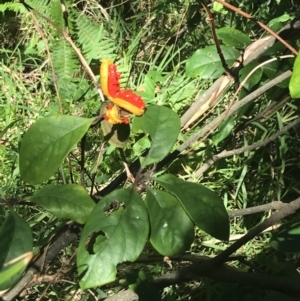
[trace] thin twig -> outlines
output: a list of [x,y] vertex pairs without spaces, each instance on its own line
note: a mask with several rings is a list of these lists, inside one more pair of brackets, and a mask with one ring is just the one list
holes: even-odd
[[75,44],[69,35],[67,34],[58,27],[53,21],[36,10],[29,5],[23,0],[21,0],[21,1],[26,8],[30,11],[31,10],[39,16],[45,20],[57,30],[71,46],[79,59],[85,71],[89,77],[93,80],[94,84],[97,89],[101,99],[104,103],[104,97],[97,80],[91,69],[85,59],[80,50]]
[[300,198],[288,203],[288,206],[284,206],[283,208],[272,214],[269,218],[265,219],[262,223],[257,226],[253,228],[244,236],[229,247],[224,251],[211,260],[212,264],[219,265],[226,261],[228,257],[238,250],[238,249],[244,245],[256,236],[269,227],[276,224],[281,220],[286,217],[295,213],[300,207]]
[[223,151],[219,154],[215,155],[210,159],[206,162],[205,162],[203,166],[196,171],[194,176],[197,177],[201,176],[201,175],[217,161],[221,159],[243,153],[251,151],[255,149],[260,148],[265,146],[269,143],[275,140],[296,125],[300,123],[300,116],[293,121],[289,124],[285,126],[280,130],[266,139],[262,141],[257,142],[247,146],[236,149],[229,151]]
[[217,51],[223,67],[227,76],[233,77],[233,73],[229,68],[226,62],[216,33],[213,15],[206,5],[206,4],[201,1],[200,1],[208,16],[208,20],[210,25],[213,38]]
[[277,34],[267,26],[260,21],[256,20],[254,17],[238,8],[228,3],[221,0],[214,0],[217,2],[230,9],[235,12],[256,23],[261,27],[268,32],[273,36],[285,46],[296,56],[298,55],[298,51],[297,51],[288,43],[284,40]]
[[213,121],[206,125],[198,132],[193,135],[186,141],[180,146],[178,147],[177,151],[181,152],[185,150],[192,144],[212,130],[216,125],[220,123],[221,119],[222,121],[225,115],[228,116],[226,117],[233,115],[238,109],[246,104],[252,100],[258,97],[265,92],[274,86],[286,79],[290,77],[292,73],[290,70],[288,70],[272,80],[267,83],[238,102],[237,102],[232,106],[228,112],[224,112],[216,118]]

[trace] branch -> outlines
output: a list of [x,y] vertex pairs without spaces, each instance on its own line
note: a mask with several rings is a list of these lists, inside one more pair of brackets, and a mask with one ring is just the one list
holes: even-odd
[[252,21],[256,23],[262,28],[272,35],[286,47],[296,56],[298,55],[298,52],[289,44],[284,40],[277,34],[267,26],[260,21],[256,20],[254,17],[238,8],[228,3],[221,0],[214,0],[217,2],[237,13]]
[[288,70],[272,80],[267,83],[263,86],[248,95],[241,100],[232,105],[232,106],[229,110],[224,112],[216,118],[206,125],[198,132],[193,135],[179,147],[178,147],[177,151],[181,152],[186,149],[192,144],[209,132],[214,128],[223,120],[225,116],[228,117],[232,115],[240,108],[251,101],[259,96],[274,86],[286,79],[290,77],[292,73],[290,70]]
[[238,270],[227,265],[217,266],[210,266],[206,260],[204,262],[192,264],[190,266],[180,269],[175,272],[161,276],[153,281],[153,284],[159,289],[182,282],[198,279],[202,277],[207,277],[210,279],[227,283],[235,283],[244,284],[248,286],[250,285],[281,292],[294,297],[300,298],[300,288],[298,280],[266,274],[243,272],[238,271]]
[[241,272],[236,269],[223,264],[235,251],[259,234],[267,228],[277,223],[282,219],[296,212],[300,207],[300,197],[276,212],[269,218],[265,220],[259,225],[254,228],[224,251],[211,260],[204,260],[198,263],[191,264],[190,266],[186,267],[169,274],[164,275],[153,282],[155,286],[160,289],[170,285],[192,280],[202,277],[206,277],[223,282],[236,283],[251,285],[273,290],[285,293],[294,297],[300,298],[300,287],[297,280],[271,275],[256,273],[249,273]]
[[213,157],[206,162],[205,161],[204,165],[195,172],[195,177],[198,177],[202,175],[209,168],[216,162],[221,159],[224,158],[251,151],[255,149],[260,148],[275,140],[280,136],[299,123],[300,123],[300,117],[299,117],[289,124],[285,126],[280,130],[266,139],[262,141],[257,142],[251,145],[228,151],[225,150],[218,154],[213,156]]
[[[181,126],[185,129],[205,112],[215,100],[216,100],[233,84],[234,80],[231,76],[224,75],[219,78],[206,90],[204,94],[199,97],[196,97],[195,101],[190,107],[183,115],[181,118]],[[246,48],[242,56],[239,57],[230,69],[233,74],[243,67],[247,65],[251,62],[256,59],[272,46],[273,46],[277,39],[273,36],[269,35],[258,40],[254,42]],[[287,38],[293,34],[299,34],[300,22],[299,20],[295,20],[288,24],[283,27],[278,33],[280,37],[287,37]]]
[[233,217],[248,215],[265,211],[272,210],[279,210],[286,206],[290,206],[289,205],[288,203],[284,203],[280,201],[275,201],[270,203],[256,206],[238,210],[236,210],[228,212],[229,219],[230,218],[235,218]]
[[224,251],[211,260],[212,264],[219,265],[226,261],[229,256],[235,252],[241,247],[256,236],[269,227],[276,224],[281,220],[294,213],[300,208],[300,198],[298,198],[271,215],[270,217],[266,219],[260,224],[253,228],[244,236],[240,239],[234,243]]

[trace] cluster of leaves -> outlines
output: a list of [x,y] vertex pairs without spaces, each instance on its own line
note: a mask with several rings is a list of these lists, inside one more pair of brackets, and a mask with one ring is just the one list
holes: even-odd
[[[32,60],[43,61],[47,52],[54,71],[47,74],[47,89],[55,88],[60,100],[60,108],[55,99],[55,93],[49,93],[50,105],[45,109],[39,109],[30,116],[38,120],[26,130],[18,150],[19,168],[15,173],[20,185],[40,185],[24,198],[29,201],[40,205],[54,216],[84,225],[78,248],[77,267],[81,288],[88,288],[103,285],[116,279],[117,264],[136,260],[143,251],[148,240],[151,244],[151,250],[170,257],[188,251],[195,240],[195,227],[203,235],[203,231],[217,239],[229,240],[229,219],[223,200],[229,199],[227,193],[221,198],[207,186],[217,187],[221,195],[228,187],[228,181],[235,187],[233,200],[245,207],[251,193],[247,191],[246,175],[251,166],[251,161],[255,162],[255,154],[248,158],[248,162],[239,162],[239,168],[235,167],[236,162],[231,161],[232,167],[225,176],[223,167],[209,175],[212,179],[210,185],[202,185],[185,181],[169,173],[152,178],[146,192],[137,193],[138,183],[131,187],[114,190],[107,194],[97,204],[88,191],[93,181],[85,188],[64,177],[68,169],[65,159],[85,136],[93,140],[93,145],[108,140],[119,147],[128,143],[127,156],[134,161],[140,153],[141,174],[148,169],[168,156],[179,142],[180,120],[176,112],[182,111],[194,96],[199,86],[205,87],[205,81],[216,79],[222,75],[223,69],[215,46],[205,46],[189,54],[183,75],[181,71],[183,65],[180,61],[174,67],[176,55],[181,54],[187,43],[179,44],[177,49],[171,45],[155,54],[147,52],[147,59],[151,59],[151,66],[147,68],[147,63],[141,64],[135,72],[140,75],[137,81],[143,97],[147,104],[147,111],[143,116],[134,118],[130,139],[123,142],[104,138],[113,128],[103,129],[104,133],[96,137],[90,128],[98,114],[100,103],[98,94],[85,74],[80,72],[80,61],[68,38],[80,49],[85,62],[98,72],[99,59],[108,58],[115,59],[124,54],[124,61],[118,61],[125,81],[134,57],[134,50],[138,50],[138,41],[151,27],[144,28],[139,32],[134,32],[138,21],[134,19],[131,30],[136,34],[134,41],[119,45],[115,44],[122,36],[120,28],[125,25],[119,10],[107,8],[109,14],[95,22],[94,18],[80,12],[80,8],[66,0],[68,19],[59,0],[32,1],[26,2],[47,18],[41,19],[50,29],[43,41],[34,36],[27,45],[26,55],[30,55]],[[0,248],[3,255],[0,259],[0,290],[7,290],[20,278],[32,256],[32,231],[28,223],[13,210],[6,218],[0,232]],[[206,149],[197,153],[194,157],[202,163],[212,148],[221,152],[230,142],[233,129],[241,124],[245,115],[256,114],[261,108],[253,103],[247,108],[242,108],[234,119],[232,116],[223,121],[205,144]],[[240,50],[251,44],[251,39],[240,31],[226,26],[217,30],[217,35],[222,44],[222,51],[229,66],[239,57]],[[279,73],[280,63],[276,62],[265,67],[259,67],[246,83],[240,94],[241,98]],[[272,238],[272,247],[286,251],[300,251],[294,246],[279,243],[298,231],[297,223]],[[300,65],[299,56],[294,63],[294,70],[291,80],[281,84],[277,91],[288,86],[292,97],[299,98],[299,73]],[[4,5],[2,10],[12,9],[26,16],[27,12],[19,2]],[[286,140],[280,140],[281,167],[285,167]],[[258,61],[242,69],[240,76],[241,82],[253,68],[258,66]],[[239,144],[247,144],[252,138],[249,132],[243,139],[231,142],[232,149]],[[261,141],[269,132],[262,124],[256,124]],[[12,120],[6,124],[1,136],[15,127],[17,120]],[[197,14],[194,6],[186,5],[186,13],[193,19]],[[109,162],[119,161],[112,147],[105,152],[114,159]],[[178,11],[179,2],[174,2],[168,9],[170,13]],[[115,166],[108,166],[111,177],[121,164],[114,162]],[[160,12],[158,18],[163,18],[168,14],[161,14],[161,3],[153,9]],[[282,16],[273,21],[273,26],[287,20]],[[170,22],[169,27],[176,38],[177,27]],[[279,51],[276,44],[266,55],[270,55]],[[277,112],[278,124],[282,127],[283,117]],[[259,156],[258,162],[263,170],[263,156]],[[193,169],[200,165],[192,162],[188,169]],[[252,191],[261,195],[261,187]],[[296,118],[288,110],[287,117]],[[8,198],[7,192],[3,192],[1,197]],[[250,6],[249,2],[244,0],[243,5]],[[277,196],[280,200],[283,194],[279,192]],[[180,168],[173,166],[178,174]],[[225,11],[221,7],[220,16]],[[221,104],[216,111],[223,109]],[[40,108],[45,104],[41,101]]]

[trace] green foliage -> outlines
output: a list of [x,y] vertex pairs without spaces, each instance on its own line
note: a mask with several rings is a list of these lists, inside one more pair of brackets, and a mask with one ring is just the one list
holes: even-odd
[[[116,190],[103,198],[96,206],[83,230],[78,250],[77,262],[78,272],[80,276],[80,284],[82,288],[87,288],[106,284],[116,279],[116,266],[125,261],[134,261],[141,253],[145,245],[149,230],[146,206],[140,196],[131,188],[128,189]],[[118,205],[110,210],[106,210],[106,208],[110,209],[114,202]]]
[[30,201],[34,202],[43,206],[47,210],[59,218],[66,219],[70,219],[82,224],[86,223],[91,213],[95,206],[94,202],[87,193],[85,189],[81,186],[73,184],[70,184],[62,186],[56,186],[52,185],[46,186],[39,191],[30,198]]
[[148,190],[146,198],[146,204],[148,209],[150,221],[151,233],[150,240],[155,249],[161,254],[167,256],[174,256],[182,253],[189,248],[194,238],[194,226],[182,207],[177,198],[170,194],[159,190]]
[[54,41],[51,48],[52,54],[53,63],[55,71],[59,77],[59,88],[63,88],[66,83],[64,80],[66,79],[69,81],[73,78],[73,74],[77,72],[79,70],[80,66],[78,61],[75,56],[74,52],[68,42],[64,40],[57,40],[55,41]]
[[[202,80],[203,79],[215,79],[219,77],[224,71],[218,54],[215,46],[209,46],[198,50],[187,60],[186,67],[186,75],[193,78],[200,76]],[[239,55],[239,51],[231,47],[226,46],[222,46],[222,51],[225,59],[228,66],[232,65]]]
[[72,116],[54,116],[40,119],[33,125],[29,129],[22,140],[20,151],[20,172],[23,179],[25,181],[32,184],[39,184],[47,180],[59,167],[64,159],[70,151],[80,140],[86,132],[94,119],[90,119]]
[[239,48],[244,48],[250,44],[251,44],[251,39],[245,34],[240,31],[233,28],[224,27],[216,30],[217,35],[220,40],[227,46]]
[[25,220],[18,215],[18,214],[14,212],[10,212],[0,230],[0,291],[2,291],[10,288],[18,281],[30,260],[32,255],[33,240],[32,237],[31,229]]
[[0,12],[2,12],[2,13],[7,11],[11,11],[19,13],[25,13],[26,11],[25,6],[20,3],[5,2],[0,4]]
[[[45,16],[29,14],[19,2],[0,4],[0,10],[9,15],[13,11],[21,14],[4,21],[0,53],[0,161],[2,168],[0,179],[0,218],[9,215],[0,232],[0,253],[9,255],[0,257],[0,287],[10,288],[20,276],[32,254],[32,234],[36,249],[50,241],[65,223],[76,222],[84,226],[79,245],[75,242],[67,248],[49,271],[55,273],[56,267],[76,253],[77,266],[81,289],[102,286],[117,291],[127,285],[139,294],[140,300],[160,300],[160,294],[153,286],[152,279],[171,271],[158,254],[171,257],[169,263],[175,271],[185,265],[178,256],[186,252],[214,256],[229,246],[227,242],[230,233],[240,235],[268,215],[263,213],[258,217],[238,217],[229,222],[227,211],[250,207],[267,203],[275,199],[289,201],[298,195],[300,188],[297,180],[299,149],[298,131],[286,133],[265,147],[221,159],[199,176],[194,176],[202,167],[206,167],[214,155],[261,142],[297,117],[297,103],[290,100],[286,83],[282,83],[255,101],[240,109],[237,115],[226,116],[217,126],[210,128],[205,137],[194,141],[180,156],[176,156],[176,147],[206,126],[232,105],[233,90],[228,89],[218,103],[198,119],[196,124],[180,131],[180,114],[209,89],[209,81],[218,78],[224,71],[207,23],[198,5],[188,1],[133,2],[127,3],[88,1],[66,1],[67,19],[58,0],[28,0],[28,4]],[[92,123],[102,118],[107,104],[101,103],[97,89],[85,69],[88,65],[97,77],[99,72],[99,61],[106,58],[116,61],[120,72],[122,88],[138,91],[148,105],[143,117],[133,117],[133,125],[111,125],[102,119],[101,125]],[[286,299],[282,295],[229,284],[224,286],[205,280],[167,288],[163,292],[163,300],[252,300]],[[262,33],[257,26],[214,2],[216,28],[226,62],[230,66],[245,47],[260,37]],[[247,0],[240,2],[231,2],[277,29],[295,17],[286,1],[271,0],[263,3]],[[291,60],[282,59],[267,64],[255,71],[245,83],[239,97],[252,92],[291,67]],[[281,232],[272,235],[271,246],[277,250],[287,252],[299,252],[298,224],[283,225]],[[238,252],[254,262],[261,253],[276,252],[268,247],[269,232],[246,244]],[[235,82],[238,86],[261,61],[284,54],[285,48],[276,43],[264,55],[240,70]],[[294,254],[273,253],[268,262],[264,259],[259,263],[277,273],[284,271],[283,257],[289,260]],[[46,294],[62,299],[74,289],[74,285],[64,286],[55,281]],[[120,173],[125,158],[136,180],[133,184],[125,184]],[[289,87],[291,96],[298,97],[298,55]],[[133,268],[138,270],[133,281],[121,284],[122,276]],[[29,222],[30,226],[15,213],[6,214],[12,205]],[[18,25],[20,20],[20,28],[27,30],[13,33],[10,27]],[[100,300],[105,294],[98,288],[93,291]],[[38,284],[32,293],[36,299],[42,285]],[[235,266],[246,272],[244,264],[233,262]],[[15,258],[27,252],[28,256],[14,262]],[[116,148],[122,148],[121,159]],[[86,290],[81,298],[89,297]],[[297,49],[297,42],[292,41],[293,46]]]
[[147,133],[149,133],[152,140],[151,147],[147,155],[142,161],[142,166],[146,166],[153,163],[157,162],[163,159],[171,150],[178,137],[180,129],[180,120],[177,114],[171,110],[165,107],[159,106],[152,106],[147,109],[144,115],[140,117],[136,117],[133,124],[133,131],[138,132],[139,129]]
[[155,179],[161,186],[176,196],[184,209],[196,226],[213,236],[219,239],[228,240],[229,236],[229,221],[227,212],[222,201],[214,192],[200,184],[190,183],[179,179],[171,175],[165,175]]
[[289,88],[291,96],[291,97],[296,98],[300,98],[300,55],[299,53],[294,63],[293,71],[292,76],[289,83]]
[[285,252],[299,252],[300,250],[300,224],[299,222],[287,226],[281,231],[272,235],[272,237],[270,241],[270,245],[274,248],[280,251]]

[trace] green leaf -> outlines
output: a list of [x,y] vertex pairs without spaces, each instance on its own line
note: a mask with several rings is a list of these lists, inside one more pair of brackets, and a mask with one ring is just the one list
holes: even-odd
[[166,107],[160,106],[153,106],[148,108],[143,116],[135,118],[133,124],[133,131],[136,132],[139,130],[141,130],[149,134],[152,140],[151,147],[146,157],[142,162],[142,166],[145,167],[145,166],[159,161],[166,157],[171,150],[173,146],[176,141],[180,131],[180,120],[177,114],[170,109]]
[[228,215],[223,203],[222,199],[217,196],[214,192],[200,184],[192,183],[181,180],[172,175],[167,174],[154,180],[160,185],[178,198],[181,204],[196,226],[203,230],[214,237],[223,240],[228,240],[229,236],[229,220]]
[[40,119],[33,124],[25,134],[21,142],[20,153],[20,172],[23,180],[31,184],[39,184],[49,179],[55,172],[62,163],[64,159],[71,150],[80,140],[87,131],[94,119],[90,119],[73,116],[53,116],[41,119]]
[[[0,291],[7,289],[11,287],[18,281],[26,267],[32,255],[32,250],[33,242],[31,230],[29,226],[26,221],[14,212],[11,212],[5,221],[0,230],[0,280],[1,278],[0,287]],[[6,281],[4,280],[8,277]]]
[[144,82],[144,86],[145,92],[144,90],[142,94],[143,98],[147,101],[148,99],[149,101],[155,98],[155,87],[157,84],[158,83],[162,83],[164,79],[158,71],[151,70],[145,75]]
[[[200,76],[203,79],[215,79],[222,75],[224,70],[215,46],[209,46],[202,49],[197,50],[187,61],[186,68],[186,75],[193,78]],[[225,46],[221,46],[222,51],[228,67],[230,67],[238,57],[240,55],[239,51],[231,47]]]
[[91,213],[95,206],[95,202],[91,198],[87,192],[82,186],[74,184],[69,184],[60,186],[54,185],[49,185],[44,187],[34,195],[30,197],[30,201],[37,203],[41,205],[47,210],[59,218],[66,219],[70,219],[77,222],[82,224],[86,223]]
[[234,28],[226,27],[221,28],[216,30],[217,36],[218,38],[222,40],[224,44],[228,46],[240,48],[244,48],[249,45],[251,44],[251,39],[245,34]]
[[[128,138],[130,134],[130,128],[129,124],[114,124],[116,125],[111,124],[105,120],[103,119],[101,122],[101,128],[103,132],[104,138],[110,144],[119,148],[122,148],[126,146]],[[107,104],[103,103],[101,106],[100,111],[100,115],[104,115],[106,112],[107,108]]]
[[29,253],[23,254],[19,260],[12,260],[11,263],[7,263],[4,270],[0,272],[0,289],[5,288],[5,289],[0,291],[0,294],[4,291],[12,287],[17,281],[20,277],[30,261],[33,255],[33,253],[31,252],[27,252]]
[[213,2],[213,8],[214,12],[224,13],[225,15],[225,11],[227,13],[229,12],[225,10],[223,5],[219,3],[215,2]]
[[292,76],[291,77],[289,84],[289,88],[290,94],[292,98],[300,98],[300,53],[299,53],[294,63]]
[[296,223],[288,226],[283,230],[273,235],[270,241],[270,244],[273,248],[282,252],[300,252],[300,222]]
[[[258,68],[248,79],[245,83],[243,87],[248,90],[248,91],[260,81],[262,76],[262,69],[260,68]],[[240,83],[242,82],[257,65],[257,63],[253,62],[251,62],[240,71]]]
[[219,132],[216,133],[212,138],[213,143],[216,145],[217,145],[231,134],[232,130],[233,129],[235,124],[235,120],[233,116],[231,116],[227,118],[220,124],[219,128]]
[[280,31],[278,30],[282,28],[282,23],[286,22],[290,20],[293,20],[293,17],[286,12],[284,14],[278,17],[271,20],[267,25],[274,31]]
[[78,250],[77,263],[78,271],[80,278],[80,285],[83,289],[102,285],[115,280],[116,276],[116,266],[125,261],[135,261],[141,253],[143,249],[149,233],[149,224],[147,210],[144,202],[136,191],[132,189],[121,189],[114,191],[102,199],[97,205],[90,216],[88,221],[84,228],[81,238]]
[[277,73],[279,65],[279,61],[277,59],[276,61],[270,62],[270,63],[263,66],[261,68],[264,74],[265,73],[267,75],[268,79],[272,79],[274,78],[276,73]]
[[154,248],[161,254],[165,256],[174,256],[182,253],[188,249],[194,240],[194,225],[182,207],[177,198],[170,194],[159,190],[147,190],[146,203],[150,220],[151,232],[150,241]]

